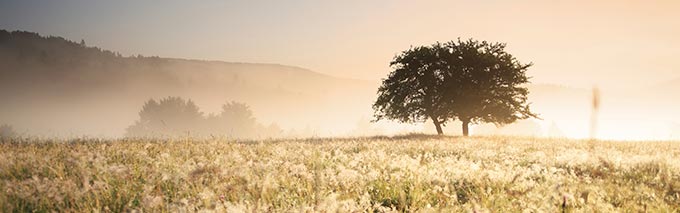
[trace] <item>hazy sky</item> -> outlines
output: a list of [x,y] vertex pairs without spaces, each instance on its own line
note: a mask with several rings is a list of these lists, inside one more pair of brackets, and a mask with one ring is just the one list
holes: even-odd
[[586,87],[596,84],[606,87],[624,87],[646,85],[680,77],[680,1],[571,0],[567,1],[504,1],[498,0],[476,1],[369,1],[365,0],[349,1],[294,0],[280,1],[212,1],[76,0],[68,1],[0,0],[0,28],[10,30],[24,30],[76,40],[85,39],[88,44],[120,52],[125,55],[138,54],[168,57],[231,61],[276,63],[299,66],[336,76],[373,80],[383,78],[389,71],[388,63],[395,54],[411,46],[455,39],[459,37],[508,43],[508,48],[520,61],[536,63],[529,73],[535,83],[550,83]]

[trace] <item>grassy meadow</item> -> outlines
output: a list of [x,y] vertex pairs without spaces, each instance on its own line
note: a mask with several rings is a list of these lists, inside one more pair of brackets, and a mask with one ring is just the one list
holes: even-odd
[[0,212],[74,212],[114,212],[129,211],[166,212],[208,210],[234,212],[343,212],[390,211],[425,212],[449,211],[458,212],[612,212],[680,212],[680,142],[629,142],[497,137],[443,137],[415,135],[414,136],[328,139],[281,140],[238,142],[227,140],[137,140],[133,139],[106,141],[94,139],[55,141],[40,139],[1,139],[0,146]]

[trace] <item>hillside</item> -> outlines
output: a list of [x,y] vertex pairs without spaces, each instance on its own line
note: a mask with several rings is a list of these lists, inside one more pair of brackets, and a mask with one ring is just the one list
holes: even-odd
[[[57,133],[113,136],[120,135],[125,127],[134,121],[142,104],[150,98],[160,98],[168,96],[180,96],[194,100],[206,113],[215,112],[227,101],[238,101],[248,103],[258,119],[265,123],[275,123],[287,129],[327,129],[331,128],[350,129],[360,117],[370,115],[370,100],[374,95],[376,86],[371,82],[333,77],[298,67],[273,64],[237,63],[136,56],[124,57],[117,53],[74,42],[58,37],[45,37],[34,33],[0,31],[0,64],[4,65],[0,73],[0,99],[4,100],[0,108],[0,122],[11,123],[19,129],[31,128],[30,133],[51,135]],[[352,97],[352,101],[346,101],[345,97]]]

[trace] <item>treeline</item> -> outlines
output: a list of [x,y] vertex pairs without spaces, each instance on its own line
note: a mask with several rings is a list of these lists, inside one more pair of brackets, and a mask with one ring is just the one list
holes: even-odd
[[44,37],[37,33],[22,31],[12,31],[0,30],[0,48],[5,49],[4,53],[14,53],[12,57],[19,62],[24,61],[37,61],[52,65],[56,64],[71,65],[85,61],[107,61],[113,58],[123,58],[120,53],[102,49],[97,47],[88,47],[83,39],[79,43],[71,41],[61,37],[53,36]]
[[236,102],[229,102],[223,105],[221,113],[215,114],[209,114],[205,115],[193,101],[184,99],[179,97],[167,97],[158,101],[151,99],[146,102],[139,113],[139,119],[132,125],[126,129],[126,137],[217,137],[240,138],[263,138],[276,137],[282,135],[282,129],[275,124],[266,126],[257,122],[252,112],[247,104]]

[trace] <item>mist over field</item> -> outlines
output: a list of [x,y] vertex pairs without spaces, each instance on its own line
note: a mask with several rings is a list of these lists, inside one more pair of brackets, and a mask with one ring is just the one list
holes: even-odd
[[[371,105],[375,99],[378,82],[337,77],[290,65],[176,59],[153,56],[123,56],[118,53],[57,37],[28,32],[11,32],[3,30],[0,34],[0,62],[3,66],[0,81],[0,122],[11,125],[20,133],[28,136],[67,137],[123,137],[126,129],[139,119],[139,112],[148,99],[158,100],[173,96],[193,101],[204,115],[219,113],[223,104],[234,101],[247,104],[257,122],[265,126],[280,127],[280,135],[252,134],[250,138],[283,137],[315,137],[401,134],[413,132],[435,133],[431,124],[402,124],[382,121],[374,124]],[[647,86],[621,89],[602,88],[602,108],[599,115],[599,137],[605,139],[678,139],[680,135],[680,116],[676,108],[680,107],[679,86],[680,78]],[[476,135],[506,135],[584,138],[588,137],[588,124],[591,114],[591,88],[579,88],[549,84],[534,83],[528,85],[530,106],[542,119],[532,119],[500,127],[490,124],[473,125],[472,133]],[[460,123],[453,122],[446,127],[446,134],[460,134]]]
[[[123,57],[118,54],[82,45],[59,38],[44,38],[32,33],[2,31],[0,43],[0,59],[5,67],[2,71],[2,89],[0,95],[4,101],[0,112],[4,122],[16,125],[17,130],[39,135],[78,136],[82,135],[115,137],[123,135],[125,128],[138,119],[138,113],[146,100],[175,96],[193,100],[203,113],[217,113],[222,105],[232,100],[248,104],[258,121],[267,124],[274,123],[290,131],[313,131],[322,136],[349,132],[362,117],[371,117],[370,104],[375,86],[372,82],[331,77],[299,67],[271,64],[237,63],[162,58],[141,56]],[[344,97],[352,97],[350,101]]]

